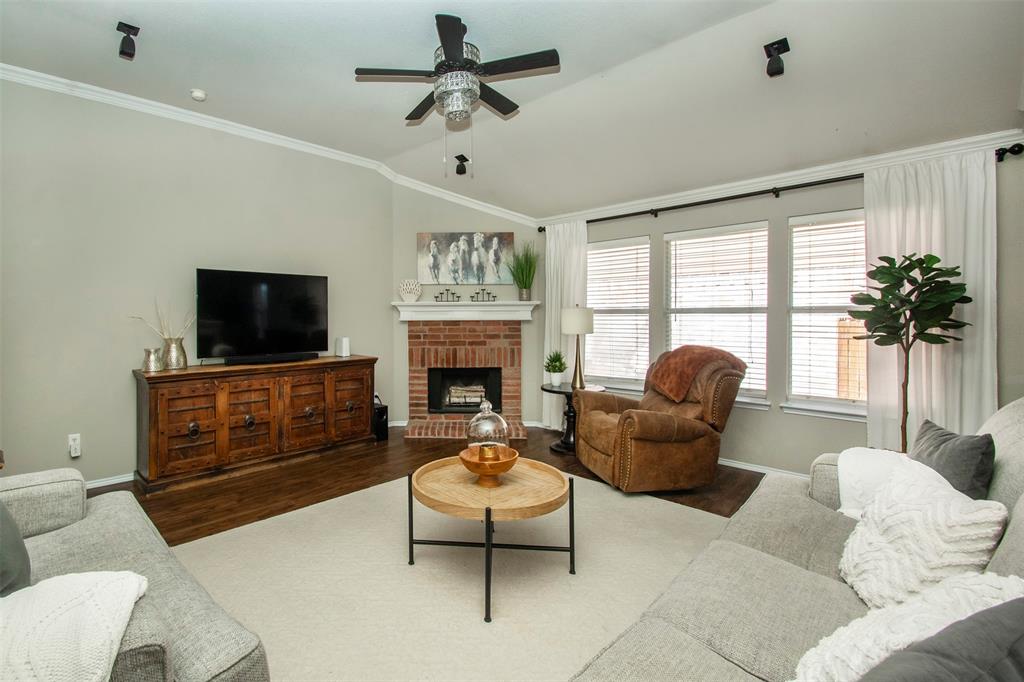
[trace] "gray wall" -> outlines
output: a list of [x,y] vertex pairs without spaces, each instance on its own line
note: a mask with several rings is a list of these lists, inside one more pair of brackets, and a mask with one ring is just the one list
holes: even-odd
[[[516,248],[531,241],[542,254],[532,298],[543,301],[543,263],[544,239],[535,228],[499,218],[401,186],[394,187],[394,215],[393,284],[407,278],[416,279],[416,233],[443,231],[514,231]],[[544,313],[542,304],[533,309],[533,320],[522,325],[523,341],[522,408],[524,421],[540,421],[540,387],[543,377],[542,361]],[[408,385],[406,380],[408,368],[408,348],[405,323],[399,323],[397,310],[393,314],[394,372],[395,380],[392,395],[382,396],[389,405],[389,418],[400,421],[408,419]],[[502,300],[515,300],[518,292],[512,285],[489,287]],[[428,300],[445,286],[423,285],[422,300]],[[452,286],[466,301],[478,286]],[[394,292],[394,301],[400,297]]]
[[[391,182],[374,171],[194,126],[72,97],[4,82],[2,87],[3,195],[2,218],[2,382],[3,442],[9,474],[73,464],[89,479],[122,475],[135,469],[135,394],[131,370],[140,365],[143,347],[158,345],[158,338],[130,314],[152,317],[156,296],[180,318],[193,307],[196,266],[322,274],[329,276],[330,336],[350,335],[355,352],[380,355],[376,378],[381,386],[392,385],[391,310]],[[81,432],[84,456],[73,462],[66,453],[66,434]],[[194,329],[185,340],[189,356],[194,359]]]

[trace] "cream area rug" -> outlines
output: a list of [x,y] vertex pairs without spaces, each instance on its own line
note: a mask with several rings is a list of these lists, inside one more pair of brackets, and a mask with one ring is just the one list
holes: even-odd
[[[629,626],[665,588],[679,571],[722,530],[728,519],[644,495],[626,495],[604,484],[576,478],[576,575],[569,575],[567,553],[494,549],[492,623],[483,622],[484,560],[483,549],[417,545],[415,565],[408,565],[406,483],[404,478],[172,548],[178,557],[226,610],[262,638],[274,680],[566,680]],[[537,519],[496,524],[495,542],[567,545],[567,507]],[[483,541],[483,523],[451,518],[414,503],[416,538]]]

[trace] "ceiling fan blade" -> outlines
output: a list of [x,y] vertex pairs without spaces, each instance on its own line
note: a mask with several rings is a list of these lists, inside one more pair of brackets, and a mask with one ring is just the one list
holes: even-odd
[[355,68],[355,76],[393,76],[416,77],[431,77],[435,75],[433,71],[423,70],[401,69],[379,68]]
[[435,18],[438,33],[444,55],[446,60],[460,60],[464,59],[463,40],[466,33],[466,28],[459,17],[449,15],[439,14]]
[[508,116],[518,109],[518,105],[486,84],[480,82],[480,99],[484,102],[488,104],[504,116]]
[[409,121],[416,121],[421,119],[435,106],[435,99],[433,91],[431,91],[405,118]]
[[560,62],[557,50],[551,49],[538,52],[487,62],[480,66],[482,75],[490,76],[549,67],[558,66]]

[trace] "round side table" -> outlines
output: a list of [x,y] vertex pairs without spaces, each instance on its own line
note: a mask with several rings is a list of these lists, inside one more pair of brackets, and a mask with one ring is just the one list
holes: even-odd
[[[545,392],[564,396],[566,404],[563,414],[565,418],[565,429],[561,438],[550,445],[552,451],[561,454],[575,454],[576,411],[572,401],[573,389],[571,384],[554,385],[550,384],[543,384],[540,389]],[[605,387],[597,385],[585,385],[582,390],[599,392],[604,391]]]

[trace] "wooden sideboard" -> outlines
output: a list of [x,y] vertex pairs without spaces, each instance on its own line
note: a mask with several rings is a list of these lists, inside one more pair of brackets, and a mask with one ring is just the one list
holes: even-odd
[[351,356],[346,358],[324,357],[308,361],[254,365],[210,365],[155,372],[134,371],[137,388],[137,485],[147,493],[175,483],[330,446],[372,438],[375,357]]

